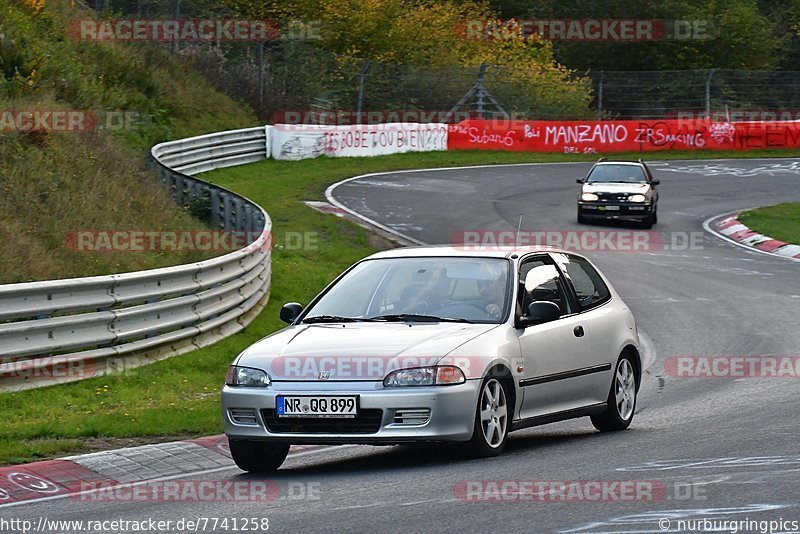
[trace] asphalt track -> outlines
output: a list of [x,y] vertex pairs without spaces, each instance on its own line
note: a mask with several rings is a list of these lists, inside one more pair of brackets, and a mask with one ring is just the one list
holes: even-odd
[[[749,521],[800,521],[800,380],[796,378],[681,378],[665,370],[665,362],[673,356],[797,356],[800,352],[800,263],[750,251],[704,232],[703,223],[713,216],[750,207],[800,199],[800,160],[676,161],[653,164],[654,174],[662,180],[659,218],[648,250],[586,252],[608,275],[655,346],[654,359],[644,377],[633,426],[623,433],[599,434],[586,418],[513,433],[503,456],[482,460],[459,460],[448,447],[336,447],[291,458],[272,479],[281,489],[281,498],[271,502],[99,502],[70,498],[22,505],[0,511],[4,518],[169,520],[234,517],[269,517],[270,532],[676,532],[680,520]],[[524,230],[581,231],[627,230],[626,226],[586,226],[575,223],[576,177],[583,176],[590,164],[525,165],[383,174],[347,181],[332,190],[336,202],[404,235],[428,243],[448,243],[456,232],[476,230],[513,230],[522,212]],[[498,503],[485,483],[468,501],[464,496],[466,481],[493,481],[651,481],[658,490],[651,499],[642,493],[633,501],[549,498],[544,503],[510,496]],[[233,469],[195,476],[195,480],[258,481],[263,479]],[[313,490],[312,498],[291,498],[289,485]],[[740,532],[761,532],[769,524],[749,523]],[[772,532],[791,532],[797,525],[774,525]]]

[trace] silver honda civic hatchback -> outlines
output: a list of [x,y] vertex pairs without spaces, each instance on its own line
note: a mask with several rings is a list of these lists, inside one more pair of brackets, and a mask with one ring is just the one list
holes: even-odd
[[599,431],[624,430],[632,422],[642,370],[637,329],[633,315],[604,275],[587,259],[574,253],[544,249],[512,249],[441,246],[405,248],[377,253],[351,266],[304,308],[299,303],[284,304],[280,317],[290,325],[245,349],[229,368],[221,395],[224,425],[233,458],[242,470],[260,472],[275,470],[284,462],[291,444],[395,444],[411,442],[452,442],[475,458],[500,454],[511,431],[585,415]]

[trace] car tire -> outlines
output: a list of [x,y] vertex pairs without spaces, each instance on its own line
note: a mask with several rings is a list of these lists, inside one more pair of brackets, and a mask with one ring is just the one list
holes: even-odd
[[629,427],[632,421],[636,406],[637,383],[634,363],[632,357],[624,353],[619,359],[615,367],[612,382],[607,400],[607,408],[603,413],[591,416],[592,425],[599,431],[614,431],[623,430]]
[[504,382],[493,376],[488,376],[482,383],[479,393],[474,422],[473,434],[471,440],[465,445],[468,456],[475,458],[496,456],[502,452],[506,444],[511,421],[512,409],[509,403],[509,396]]
[[580,214],[580,211],[577,215],[577,222],[580,224],[586,224],[588,223],[588,219],[584,216]]
[[652,212],[647,218],[643,220],[641,224],[644,229],[650,229],[656,224],[657,220],[657,211]]
[[284,462],[288,454],[290,446],[289,444],[263,442],[259,441],[235,440],[229,440],[229,446],[232,458],[238,467],[244,471],[260,473],[271,472],[276,471]]

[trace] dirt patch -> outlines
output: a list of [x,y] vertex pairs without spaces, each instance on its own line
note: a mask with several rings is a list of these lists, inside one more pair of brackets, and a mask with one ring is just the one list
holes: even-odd
[[51,457],[47,457],[37,458],[37,461],[69,456],[137,446],[150,444],[171,442],[198,438],[202,437],[195,434],[177,434],[179,435],[156,436],[112,437],[51,438],[31,440],[25,440],[25,443],[30,445],[41,444],[49,442],[63,442],[67,441],[75,445],[69,447],[69,452],[54,453]]
[[79,454],[124,448],[157,443],[162,443],[192,439],[202,436],[192,434],[187,434],[183,435],[121,437],[120,438],[106,437],[82,438],[83,444],[82,450],[75,454]]
[[370,232],[367,235],[367,240],[370,246],[374,248],[379,251],[392,249],[398,247],[397,243],[393,242],[386,238],[380,235]]

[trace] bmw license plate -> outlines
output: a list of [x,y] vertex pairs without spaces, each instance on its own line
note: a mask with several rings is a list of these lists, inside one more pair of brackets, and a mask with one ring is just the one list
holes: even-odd
[[276,396],[276,412],[279,417],[304,417],[327,418],[354,418],[357,414],[357,396]]

